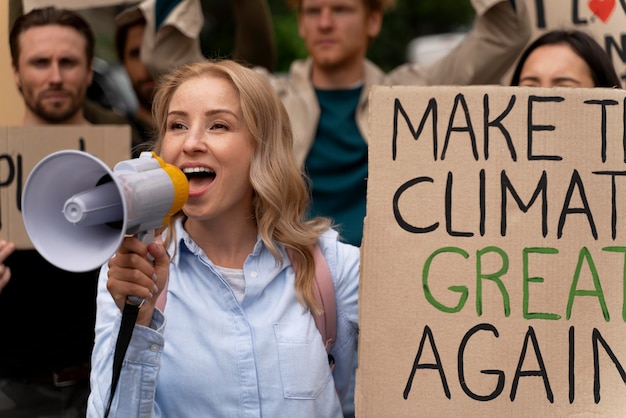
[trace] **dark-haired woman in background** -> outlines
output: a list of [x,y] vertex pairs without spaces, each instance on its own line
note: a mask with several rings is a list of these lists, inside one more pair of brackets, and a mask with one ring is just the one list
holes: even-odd
[[543,34],[530,44],[521,55],[512,77],[511,86],[546,87],[604,87],[621,88],[621,81],[606,51],[589,35],[579,30],[553,30]]

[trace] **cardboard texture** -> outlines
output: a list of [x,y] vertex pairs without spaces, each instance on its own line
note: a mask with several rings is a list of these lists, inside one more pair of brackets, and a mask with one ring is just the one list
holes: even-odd
[[[13,240],[20,249],[34,248],[25,230],[21,214],[21,197],[24,185],[30,172],[38,162],[51,153],[68,149],[85,151],[100,159],[112,169],[117,162],[130,158],[131,138],[130,127],[123,125],[105,125],[73,126],[58,126],[0,127],[0,239]],[[61,187],[52,183],[49,187]]]
[[368,194],[361,267],[359,364],[355,397],[357,417],[608,417],[623,417],[626,410],[625,280],[626,274],[626,181],[625,90],[613,89],[522,88],[494,86],[453,87],[376,87],[371,90]]

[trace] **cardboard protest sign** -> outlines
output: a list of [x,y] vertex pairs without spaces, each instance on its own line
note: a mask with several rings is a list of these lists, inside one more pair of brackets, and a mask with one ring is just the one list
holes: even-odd
[[617,89],[527,88],[493,86],[379,87],[371,89],[368,193],[361,268],[359,365],[355,392],[356,417],[502,417],[623,416],[626,409],[626,215],[626,91]]
[[531,41],[546,31],[553,29],[574,28],[590,33],[604,48],[611,58],[617,72],[626,87],[626,0],[516,0],[526,2],[528,8],[532,26],[533,34]]
[[[125,125],[100,125],[78,126],[57,126],[0,127],[0,239],[13,240],[20,249],[33,248],[24,227],[21,214],[21,198],[24,185],[32,168],[46,156],[56,151],[69,149],[85,151],[95,156],[112,169],[117,162],[130,158],[131,138],[130,127]],[[50,187],[62,187],[62,185],[50,184]]]

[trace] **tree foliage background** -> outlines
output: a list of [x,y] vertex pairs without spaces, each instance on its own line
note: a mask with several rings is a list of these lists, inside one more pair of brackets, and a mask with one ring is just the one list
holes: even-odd
[[[410,41],[418,36],[467,30],[471,24],[474,12],[469,1],[465,0],[397,0],[396,7],[385,14],[380,35],[370,46],[367,56],[386,72],[407,60],[407,48]],[[206,54],[227,56],[231,54],[234,46],[233,36],[235,24],[232,14],[232,0],[202,0],[205,17],[205,28],[202,34],[202,44]],[[298,35],[296,14],[286,6],[285,0],[268,0],[274,26],[278,55],[276,71],[286,72],[293,59],[307,57],[305,47]]]

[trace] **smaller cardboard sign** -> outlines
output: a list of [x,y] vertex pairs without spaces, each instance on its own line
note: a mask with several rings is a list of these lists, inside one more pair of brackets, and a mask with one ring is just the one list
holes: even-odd
[[[79,150],[87,152],[99,159],[112,169],[117,162],[130,159],[131,139],[130,127],[126,125],[105,125],[71,126],[58,126],[0,127],[0,239],[14,241],[18,249],[29,249],[33,247],[24,227],[21,211],[21,198],[24,186],[29,174],[36,164],[49,154],[61,150]],[[56,187],[61,185],[50,184],[50,187]]]

